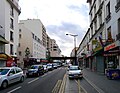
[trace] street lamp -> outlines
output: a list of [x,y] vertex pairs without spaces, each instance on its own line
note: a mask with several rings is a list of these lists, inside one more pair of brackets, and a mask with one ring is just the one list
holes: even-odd
[[74,48],[75,52],[74,50],[75,56],[75,65],[79,65],[77,64],[76,55],[76,37],[79,35],[75,34],[67,34],[65,35],[69,35],[74,37]]

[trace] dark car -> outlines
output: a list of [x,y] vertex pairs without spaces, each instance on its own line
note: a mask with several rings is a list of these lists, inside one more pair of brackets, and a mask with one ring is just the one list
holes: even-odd
[[27,74],[26,72],[27,77],[32,76],[39,76],[44,74],[44,69],[43,65],[33,65],[28,69]]

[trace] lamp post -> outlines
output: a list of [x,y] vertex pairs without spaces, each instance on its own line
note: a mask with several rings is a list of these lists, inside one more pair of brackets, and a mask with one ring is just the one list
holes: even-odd
[[75,59],[75,65],[78,65],[76,58],[76,37],[79,35],[75,34],[65,34],[68,35],[75,37],[74,38],[74,47]]

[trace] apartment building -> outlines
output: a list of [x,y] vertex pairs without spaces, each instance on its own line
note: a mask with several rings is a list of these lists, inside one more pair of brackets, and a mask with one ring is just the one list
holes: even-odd
[[[18,44],[19,39],[18,38],[18,17],[21,12],[21,9],[18,3],[19,0],[0,0],[0,12],[1,10],[0,17],[0,35],[1,35],[0,37],[3,37],[1,38],[2,40],[2,46],[0,43],[0,47],[1,45],[3,49],[2,48],[0,52],[3,52],[7,54],[12,56],[16,56]],[[9,42],[4,41],[6,40]]]
[[106,6],[105,12],[105,16],[106,32],[106,41],[107,39],[106,46],[104,48],[104,52],[105,54],[104,53],[105,59],[106,64],[107,62],[106,67],[107,68],[109,68],[110,65],[108,64],[111,64],[111,68],[120,68],[120,0],[106,0],[105,3],[105,8]]
[[24,61],[23,59],[27,57],[29,57],[30,59],[30,57],[38,59],[45,58],[46,58],[46,47],[43,45],[42,38],[43,25],[39,19],[29,19],[27,20],[20,20],[19,27],[19,45],[18,49],[19,63],[23,66]]
[[80,64],[78,65],[84,65],[84,67],[87,67],[94,71],[105,73],[106,69],[111,68],[120,68],[120,31],[120,0],[87,0],[87,3],[89,3],[90,9],[89,13],[90,19],[90,27],[84,37],[82,41],[79,46],[77,53],[78,60]]
[[59,47],[54,39],[51,39],[50,42],[50,56],[53,57],[61,57],[61,51]]

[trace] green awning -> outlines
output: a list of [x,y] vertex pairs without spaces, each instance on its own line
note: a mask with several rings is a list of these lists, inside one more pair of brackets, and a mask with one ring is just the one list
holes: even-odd
[[0,43],[8,44],[9,43],[6,39],[1,36],[0,37]]

